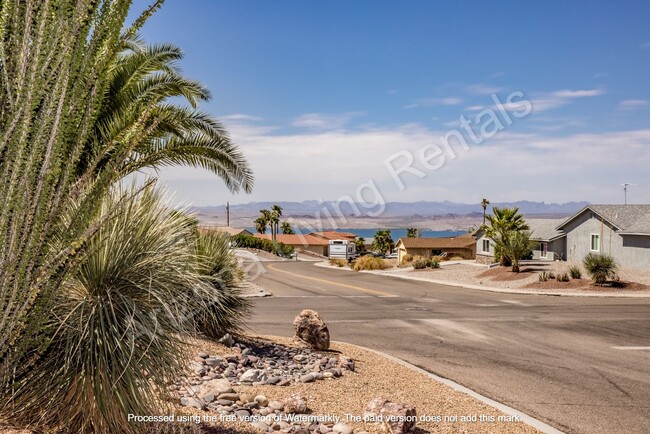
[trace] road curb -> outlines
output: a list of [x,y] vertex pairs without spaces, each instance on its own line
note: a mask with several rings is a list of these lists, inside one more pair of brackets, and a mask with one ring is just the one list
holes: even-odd
[[[359,272],[383,276],[394,277],[400,279],[419,281],[432,283],[441,285],[499,293],[525,295],[557,296],[564,297],[585,297],[602,298],[606,297],[613,298],[650,298],[650,295],[643,294],[623,293],[592,293],[560,292],[546,291],[534,292],[518,289],[500,288],[490,287],[479,285],[462,284],[460,283],[441,280],[429,279],[402,275],[398,273],[388,272],[384,270],[380,271],[373,271],[365,270]],[[346,271],[354,271],[343,267],[334,267],[324,262],[314,263],[317,267],[328,268]]]
[[520,411],[487,397],[476,392],[451,380],[439,376],[423,369],[397,357],[377,350],[345,342],[338,342],[372,352],[397,363],[419,373],[423,374],[432,379],[438,382],[446,385],[457,391],[468,395],[491,407],[496,409],[507,415],[520,417],[521,421],[547,434],[563,434],[565,433],[539,420]]

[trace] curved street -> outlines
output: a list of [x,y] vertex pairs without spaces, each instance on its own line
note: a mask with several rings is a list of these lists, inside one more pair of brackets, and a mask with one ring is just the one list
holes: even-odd
[[392,354],[437,375],[450,379],[493,399],[515,408],[568,433],[650,433],[650,299],[559,297],[494,293],[315,266],[306,262],[265,262],[266,271],[254,281],[273,293],[273,297],[256,299],[250,326],[255,333],[292,336],[292,319],[304,308],[316,309],[327,323],[333,340],[348,342]]

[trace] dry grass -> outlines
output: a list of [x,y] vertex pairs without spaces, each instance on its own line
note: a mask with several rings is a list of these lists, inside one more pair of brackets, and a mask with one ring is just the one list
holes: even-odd
[[356,259],[352,264],[352,268],[354,271],[369,270],[382,270],[392,267],[386,261],[380,258],[377,258],[370,255],[366,255]]

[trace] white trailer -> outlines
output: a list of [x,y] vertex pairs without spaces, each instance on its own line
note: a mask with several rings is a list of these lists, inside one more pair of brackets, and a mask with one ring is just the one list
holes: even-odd
[[329,242],[328,257],[332,259],[343,259],[350,260],[356,258],[356,250],[354,242],[346,240],[330,240]]

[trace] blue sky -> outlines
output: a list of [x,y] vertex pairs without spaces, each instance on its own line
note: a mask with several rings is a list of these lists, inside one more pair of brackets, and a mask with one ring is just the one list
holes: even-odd
[[[650,88],[647,81],[650,76],[650,6],[649,2],[555,1],[538,2],[328,1],[169,1],[146,25],[142,33],[149,42],[173,42],[187,53],[180,67],[189,76],[208,84],[214,99],[201,107],[223,121],[250,161],[257,177],[254,194],[232,196],[208,173],[184,168],[165,169],[160,175],[179,199],[198,205],[271,200],[333,200],[345,195],[354,196],[360,185],[372,181],[386,201],[447,200],[472,203],[485,196],[494,201],[515,200],[621,202],[623,182],[631,182],[629,201],[650,203]],[[465,148],[455,145],[455,155],[433,170],[420,160],[422,149],[432,144],[440,147],[441,138],[454,129],[469,137],[458,121],[462,115],[479,131],[489,117],[484,110],[496,112],[503,127]],[[492,98],[504,101],[514,92],[531,104],[531,112],[507,124]],[[401,187],[389,170],[405,162],[394,157],[405,152],[413,156],[412,170],[400,173]],[[148,2],[135,1],[134,10],[144,9]]]

